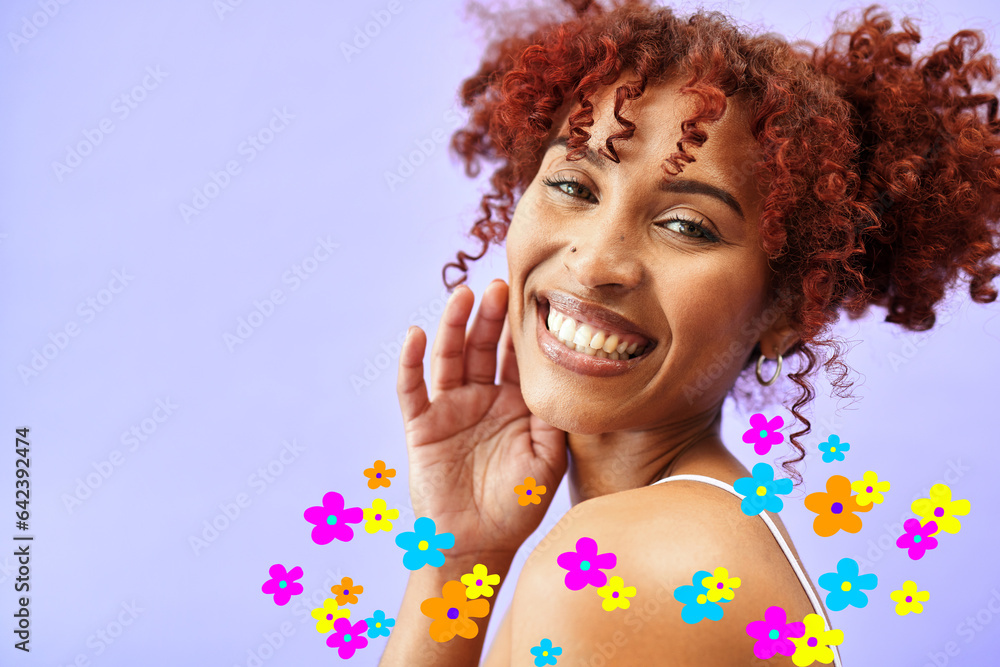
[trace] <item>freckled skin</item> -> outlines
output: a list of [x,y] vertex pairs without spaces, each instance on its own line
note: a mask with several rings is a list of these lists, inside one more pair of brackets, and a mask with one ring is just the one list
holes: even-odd
[[[564,146],[550,147],[516,209],[506,239],[509,274],[509,315],[524,399],[533,413],[569,434],[571,492],[574,502],[652,483],[683,446],[689,446],[683,462],[700,455],[715,474],[739,465],[726,451],[719,437],[721,404],[758,339],[769,359],[786,350],[797,340],[783,316],[757,337],[745,337],[739,330],[767,307],[770,270],[756,230],[764,197],[750,178],[742,177],[756,150],[743,109],[733,97],[721,121],[706,126],[709,138],[702,148],[688,151],[697,158],[677,178],[699,179],[728,190],[741,205],[745,220],[720,200],[701,194],[664,193],[657,189],[663,159],[675,150],[681,121],[688,116],[694,102],[676,93],[677,79],[646,90],[638,102],[623,107],[623,114],[638,125],[632,139],[615,141],[620,164],[602,157],[603,171],[583,160],[567,161]],[[633,372],[607,378],[581,375],[557,365],[543,355],[536,341],[536,290],[559,289],[617,311],[657,336],[657,346]],[[590,148],[601,149],[607,136],[621,129],[613,115],[613,85],[594,98],[595,123],[591,128]],[[692,403],[683,387],[696,385],[713,362],[732,360]],[[673,216],[701,222],[720,242],[708,243],[689,222],[668,221]],[[564,109],[551,137],[568,135],[568,115]],[[580,182],[557,187],[542,183],[568,177]],[[728,352],[734,340],[740,346],[738,355]]]
[[[548,584],[564,574],[553,555],[572,549],[581,526],[603,544],[619,546],[619,571],[634,581],[678,562],[689,580],[673,582],[663,589],[662,577],[645,581],[649,592],[655,580],[662,589],[655,608],[636,607],[644,612],[642,632],[627,630],[627,655],[662,655],[669,646],[672,665],[704,665],[705,647],[711,647],[714,665],[747,664],[754,641],[743,630],[772,604],[786,608],[789,620],[800,620],[814,610],[786,558],[760,518],[742,515],[737,497],[698,482],[673,482],[647,486],[670,474],[702,474],[731,484],[750,474],[721,441],[721,407],[743,364],[757,342],[770,360],[798,340],[783,314],[751,338],[740,332],[769,308],[771,275],[757,229],[765,193],[748,175],[748,162],[757,158],[745,111],[733,97],[721,121],[703,126],[710,137],[703,147],[687,151],[696,157],[676,178],[699,179],[727,190],[740,204],[745,220],[719,200],[700,194],[663,193],[656,185],[665,173],[659,164],[676,149],[681,123],[695,103],[677,93],[678,79],[648,90],[621,113],[638,125],[633,138],[615,142],[620,164],[602,157],[603,171],[585,160],[566,161],[566,148],[550,148],[518,204],[505,240],[509,267],[509,320],[525,404],[544,421],[568,433],[570,494],[574,507],[533,551],[519,579],[511,609],[518,610],[505,616],[485,666],[522,664],[515,659],[537,644],[536,627],[562,637],[569,662],[596,652],[594,625],[562,627],[552,620],[559,611],[576,604],[571,592]],[[612,378],[579,375],[545,358],[536,341],[536,290],[561,290],[621,313],[657,337],[657,347],[632,371]],[[745,576],[743,588],[726,604],[726,624],[685,625],[672,618],[677,609],[671,596],[674,584],[690,583],[690,574],[720,559]],[[628,79],[627,74],[593,97],[595,121],[588,146],[597,151],[607,136],[621,129],[613,117],[613,88]],[[705,368],[721,363],[724,367],[707,388],[690,401],[683,390],[703,380]],[[550,138],[568,135],[568,106],[557,117]],[[702,240],[697,230],[672,216],[703,223],[718,244]],[[785,539],[792,544],[779,516],[768,513]],[[558,187],[543,184],[571,177],[579,182]],[[790,658],[777,655],[766,663],[793,665]],[[623,626],[601,619],[610,632]],[[773,374],[774,362],[764,365],[764,376]],[[729,352],[734,340],[739,346],[738,355]]]

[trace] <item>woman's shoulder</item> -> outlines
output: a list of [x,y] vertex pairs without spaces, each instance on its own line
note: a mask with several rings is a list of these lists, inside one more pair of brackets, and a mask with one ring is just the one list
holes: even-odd
[[[745,633],[748,622],[763,619],[765,610],[773,604],[787,609],[789,619],[801,618],[812,610],[805,592],[763,520],[742,514],[738,496],[704,482],[674,481],[599,497],[574,505],[530,555],[520,576],[513,603],[513,649],[543,628],[581,644],[572,654],[588,659],[603,646],[614,648],[624,664],[704,664],[705,650],[710,649],[716,657],[714,664],[745,664],[755,641]],[[724,619],[690,623],[681,616],[686,601],[684,586],[692,586],[700,573],[716,574],[719,567],[726,568],[727,580],[740,579],[733,587],[733,600],[723,603]],[[584,574],[571,575],[588,558],[607,576],[604,586],[588,585],[575,589],[581,582],[594,582]],[[615,608],[614,586],[620,586],[629,604],[627,608]],[[672,662],[662,662],[662,652],[669,648]]]

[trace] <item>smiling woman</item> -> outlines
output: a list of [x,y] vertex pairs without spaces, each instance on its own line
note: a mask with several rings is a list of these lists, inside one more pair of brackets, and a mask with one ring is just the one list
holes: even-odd
[[[539,525],[553,494],[512,508],[512,488],[555,489],[566,474],[573,507],[528,558],[486,665],[746,665],[751,655],[777,665],[839,664],[843,634],[833,629],[776,513],[791,482],[755,466],[753,475],[730,453],[720,435],[722,405],[728,396],[778,390],[784,360],[799,364],[788,377],[800,390],[790,412],[806,426],[789,437],[800,456],[783,464],[793,479],[810,425],[799,410],[814,397],[809,380],[825,348],[834,354],[823,362],[839,392],[850,389],[830,327],[842,311],[857,319],[873,305],[887,308],[886,320],[917,332],[934,326],[934,307],[964,270],[974,302],[996,300],[994,256],[1000,248],[1000,131],[996,94],[972,90],[994,76],[995,58],[981,54],[983,35],[965,30],[914,64],[909,50],[921,37],[907,20],[899,33],[875,5],[821,47],[794,47],[773,34],[752,37],[715,12],[683,17],[648,2],[620,2],[610,8],[581,0],[496,17],[499,32],[479,70],[461,87],[470,122],[454,134],[452,147],[475,177],[483,160],[497,164],[472,232],[483,249],[446,266],[464,271],[494,243],[505,242],[510,280],[490,283],[469,333],[465,332],[475,297],[465,285],[454,286],[432,353],[429,393],[422,371],[426,334],[412,326],[401,354],[397,389],[406,430],[413,511],[456,539],[443,566],[413,571],[382,665],[476,665],[486,633],[467,615],[455,581],[483,566],[503,580],[519,547]],[[830,501],[822,510],[835,522],[871,508]],[[421,604],[455,613],[430,631]],[[593,584],[604,602],[586,604],[577,592]],[[764,359],[777,359],[776,369],[763,373]]]

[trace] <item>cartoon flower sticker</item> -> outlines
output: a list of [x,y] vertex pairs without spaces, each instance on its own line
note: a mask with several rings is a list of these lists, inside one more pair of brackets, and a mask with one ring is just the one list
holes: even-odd
[[496,574],[490,575],[486,566],[482,564],[476,564],[473,568],[473,572],[462,575],[460,578],[461,583],[467,586],[466,596],[470,599],[475,599],[481,597],[492,597],[494,593],[492,586],[499,584],[500,576]]
[[514,490],[518,495],[518,504],[522,506],[526,506],[530,504],[540,504],[541,500],[541,496],[545,494],[546,490],[546,486],[536,486],[536,480],[532,477],[528,477],[524,479],[524,484],[516,486]]
[[386,469],[384,461],[378,459],[371,468],[365,470],[364,474],[368,478],[368,487],[373,490],[382,487],[389,487],[391,484],[391,479],[396,473],[396,469]]
[[359,620],[354,626],[345,617],[335,620],[334,631],[326,640],[326,644],[331,648],[337,648],[339,657],[343,659],[350,659],[356,651],[366,647],[368,643],[363,634],[368,630],[366,620]]
[[375,499],[372,504],[372,507],[364,509],[365,531],[371,535],[379,531],[391,531],[393,526],[391,520],[399,519],[399,509],[388,509],[385,500],[381,499]]
[[[692,585],[686,585],[676,588],[674,592],[675,599],[684,604],[681,615],[684,622],[691,624],[695,624],[705,619],[717,621],[723,617],[723,609],[719,604],[708,599],[706,587],[701,583],[706,579],[712,577],[708,571],[699,571],[693,576]],[[720,601],[725,603],[724,599]]]
[[376,610],[370,618],[364,619],[368,627],[367,634],[369,638],[376,638],[380,636],[388,636],[390,633],[390,628],[395,625],[395,620],[391,618],[387,619],[384,612],[380,610]]
[[568,571],[565,577],[565,585],[571,590],[580,590],[588,585],[592,585],[599,588],[605,586],[607,582],[607,575],[600,570],[614,568],[617,562],[615,553],[607,553],[598,555],[596,541],[588,537],[581,537],[576,544],[576,551],[564,552],[557,557],[557,564]]
[[804,636],[805,626],[803,622],[787,622],[786,612],[781,606],[771,606],[765,612],[765,620],[752,621],[746,626],[746,631],[749,636],[757,640],[754,645],[754,654],[758,659],[767,660],[777,654],[785,656],[792,656],[797,649],[791,639]]
[[354,507],[345,509],[344,497],[336,492],[329,492],[323,496],[322,505],[310,507],[304,512],[304,518],[315,526],[312,530],[311,536],[314,543],[321,545],[327,544],[336,539],[347,542],[353,539],[353,530],[348,524],[361,522],[363,515],[361,507]]
[[859,566],[856,560],[848,558],[841,558],[837,564],[837,571],[823,574],[818,579],[819,585],[830,592],[826,599],[826,604],[831,611],[840,611],[849,606],[864,608],[868,603],[868,596],[862,591],[876,588],[878,581],[877,575],[871,573],[863,575],[859,575]]
[[317,619],[316,628],[317,632],[324,634],[333,629],[335,621],[339,618],[349,618],[351,613],[350,609],[344,608],[342,610],[334,598],[326,598],[323,603],[322,607],[314,608],[311,613],[312,618]]
[[825,622],[822,616],[812,613],[806,615],[803,620],[805,630],[803,636],[791,639],[797,648],[792,657],[794,665],[798,667],[804,667],[817,661],[824,664],[830,664],[834,658],[834,653],[830,646],[836,646],[842,644],[844,637],[843,631],[838,629],[825,631]]
[[872,504],[862,507],[857,504],[856,496],[851,495],[850,481],[845,477],[838,475],[833,475],[828,480],[826,486],[826,492],[815,492],[806,496],[804,503],[806,508],[818,514],[813,524],[814,531],[821,537],[829,537],[841,530],[851,533],[857,533],[862,529],[862,519],[853,513],[858,512],[866,512],[872,509]]
[[921,526],[920,519],[912,518],[904,522],[904,534],[897,539],[896,544],[899,548],[907,549],[908,555],[912,560],[918,560],[922,558],[926,551],[938,547],[938,540],[933,535],[939,530],[935,521],[930,521]]
[[428,598],[421,603],[421,612],[433,620],[429,630],[431,638],[437,642],[445,642],[450,640],[456,635],[468,639],[476,637],[478,633],[478,626],[472,618],[483,618],[489,613],[490,603],[484,598],[472,600],[466,599],[466,586],[459,581],[448,581],[443,585],[441,598]]
[[730,601],[734,599],[734,594],[733,589],[738,588],[741,584],[740,578],[729,578],[729,574],[727,569],[723,567],[717,567],[712,575],[704,579],[701,583],[706,588],[706,595],[709,601],[713,602],[717,602],[721,600]]
[[919,591],[917,585],[914,581],[908,580],[904,582],[901,590],[897,590],[890,593],[890,599],[897,603],[895,611],[899,616],[904,616],[910,613],[922,613],[924,606],[920,603],[929,601],[929,591]]
[[598,594],[605,599],[602,602],[602,608],[606,611],[612,611],[618,608],[626,609],[630,607],[630,602],[628,598],[635,596],[636,590],[635,586],[625,587],[622,577],[618,576],[611,576],[607,585],[598,589]]
[[417,570],[427,565],[434,567],[441,567],[445,562],[445,556],[440,550],[454,548],[455,538],[452,533],[445,533],[437,534],[435,521],[427,517],[419,517],[414,524],[414,531],[401,533],[396,536],[395,544],[406,551],[403,558],[403,566],[410,570]]
[[302,585],[295,581],[303,576],[303,568],[296,566],[291,571],[287,571],[282,564],[274,564],[269,569],[269,574],[271,578],[264,583],[261,588],[262,592],[273,596],[273,601],[280,606],[286,605],[289,601],[291,596],[301,594],[304,590]]
[[766,455],[773,445],[780,444],[783,440],[783,435],[778,431],[783,425],[783,418],[779,414],[769,421],[762,413],[756,413],[750,417],[751,428],[744,432],[742,436],[743,441],[754,445],[754,452],[759,455]]
[[824,462],[829,463],[836,461],[842,461],[846,458],[844,453],[850,449],[850,444],[845,442],[841,442],[838,435],[831,434],[826,442],[819,444],[819,450],[823,452],[822,459]]
[[774,468],[769,464],[761,462],[753,466],[752,477],[738,478],[733,485],[736,492],[744,496],[741,502],[741,511],[748,516],[756,516],[765,510],[776,513],[782,510],[783,502],[776,494],[786,495],[792,491],[793,484],[791,479],[785,478],[774,480]]
[[872,471],[868,471],[864,473],[862,480],[852,482],[851,488],[857,495],[857,502],[859,506],[865,506],[871,504],[881,504],[884,500],[882,493],[890,489],[890,483],[887,481],[879,481],[876,473]]
[[530,649],[531,654],[535,656],[534,661],[535,667],[542,667],[557,665],[557,658],[562,652],[562,648],[553,646],[552,641],[544,637],[539,645]]
[[331,592],[335,594],[335,598],[338,605],[357,604],[358,600],[357,596],[363,592],[363,586],[359,585],[354,585],[353,579],[349,577],[343,577],[340,585],[331,586]]
[[961,524],[956,515],[964,516],[970,512],[971,506],[969,500],[951,500],[952,494],[950,487],[944,484],[935,484],[930,490],[930,498],[922,498],[914,501],[911,506],[912,511],[922,518],[922,525],[932,520],[937,524],[938,530],[933,535],[941,531],[952,534],[960,532]]

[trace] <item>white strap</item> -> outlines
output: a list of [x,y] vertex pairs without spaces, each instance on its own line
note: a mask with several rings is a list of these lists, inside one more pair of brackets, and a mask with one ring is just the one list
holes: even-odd
[[[795,557],[771,518],[767,515],[766,511],[761,511],[760,516],[771,531],[785,555],[791,564],[814,608],[824,621],[826,631],[832,630],[831,625],[823,607],[819,602],[812,589],[808,584],[808,580]],[[678,480],[698,481],[710,484],[733,494],[742,499],[746,497],[737,492],[733,486],[716,479],[701,475],[681,474],[664,478],[653,483],[654,485],[662,482]],[[837,646],[832,646],[834,657],[834,664],[838,667],[842,667]]]

